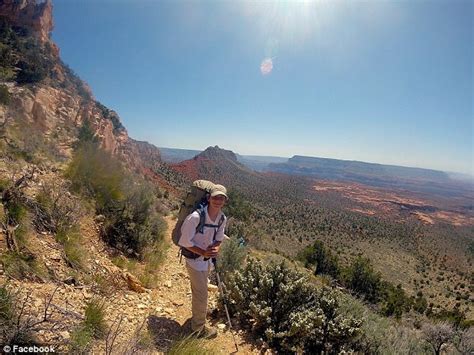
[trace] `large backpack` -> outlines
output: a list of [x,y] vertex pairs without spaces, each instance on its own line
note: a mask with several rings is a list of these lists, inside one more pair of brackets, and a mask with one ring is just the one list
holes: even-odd
[[[207,198],[210,192],[215,185],[214,183],[206,180],[197,180],[192,183],[191,189],[182,203],[178,215],[177,222],[172,232],[172,239],[174,244],[178,246],[179,240],[181,236],[181,228],[184,221],[188,215],[197,210],[200,216],[200,221],[196,229],[196,232],[204,233],[203,232],[205,226],[205,209],[208,203]],[[192,252],[185,248],[181,248],[181,254],[188,258],[194,259],[200,256]],[[218,225],[211,227],[217,227],[215,234],[222,223],[224,218],[223,215]]]

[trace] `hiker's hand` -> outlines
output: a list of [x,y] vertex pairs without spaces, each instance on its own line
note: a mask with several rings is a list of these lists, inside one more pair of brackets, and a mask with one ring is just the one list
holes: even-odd
[[207,258],[211,258],[216,257],[219,251],[219,245],[211,245],[206,249],[204,254],[202,255]]

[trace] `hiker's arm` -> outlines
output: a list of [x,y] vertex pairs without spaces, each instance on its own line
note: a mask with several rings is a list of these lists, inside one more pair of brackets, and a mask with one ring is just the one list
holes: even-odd
[[224,232],[226,224],[226,220],[225,218],[218,230],[216,236],[216,238],[212,244],[207,248],[206,252],[207,252],[211,255],[208,257],[214,257],[218,255],[220,248],[221,244],[225,237]]
[[206,250],[200,248],[195,245],[193,239],[196,233],[196,229],[199,223],[199,215],[194,213],[186,218],[181,228],[181,237],[179,241],[179,245],[199,255],[210,258],[217,255],[217,251],[209,248]]
[[217,256],[218,249],[217,252],[214,247],[214,249],[210,247],[206,250],[204,250],[196,246],[192,246],[194,247],[187,247],[185,248],[195,253],[207,258],[211,258]]
[[197,226],[199,222],[199,215],[193,213],[186,217],[182,225],[181,230],[181,236],[178,243],[179,245],[188,249],[195,246],[193,239],[195,235]]
[[218,255],[221,243],[221,241],[216,240],[207,248],[205,257],[215,257]]

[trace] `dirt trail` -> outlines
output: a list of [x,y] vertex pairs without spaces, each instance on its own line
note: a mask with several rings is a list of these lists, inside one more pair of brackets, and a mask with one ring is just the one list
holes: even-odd
[[[156,324],[150,329],[155,336],[156,343],[159,345],[162,340],[164,347],[168,336],[172,338],[176,337],[179,333],[183,324],[191,317],[191,290],[185,266],[185,259],[180,263],[177,256],[179,249],[171,241],[171,232],[176,221],[169,218],[165,218],[169,228],[166,235],[171,245],[167,252],[166,261],[162,268],[162,286],[152,292],[152,299],[154,294],[162,303],[167,305],[162,316],[155,319]],[[217,338],[205,341],[208,348],[223,354],[237,353],[235,347],[231,332],[227,328],[227,323],[225,319],[211,320],[212,325],[226,324],[226,330],[219,330],[219,334]],[[251,354],[260,353],[260,351],[250,344],[249,344],[241,337],[241,333],[234,333],[239,349],[238,354]],[[211,310],[215,306],[217,297],[217,290],[211,290],[209,293],[210,298],[209,302]],[[160,340],[160,334],[164,336]]]

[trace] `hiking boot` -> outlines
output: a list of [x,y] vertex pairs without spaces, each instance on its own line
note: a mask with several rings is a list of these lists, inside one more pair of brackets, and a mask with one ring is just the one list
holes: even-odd
[[218,334],[216,328],[207,326],[205,326],[200,330],[198,330],[193,333],[197,338],[210,339],[216,338]]

